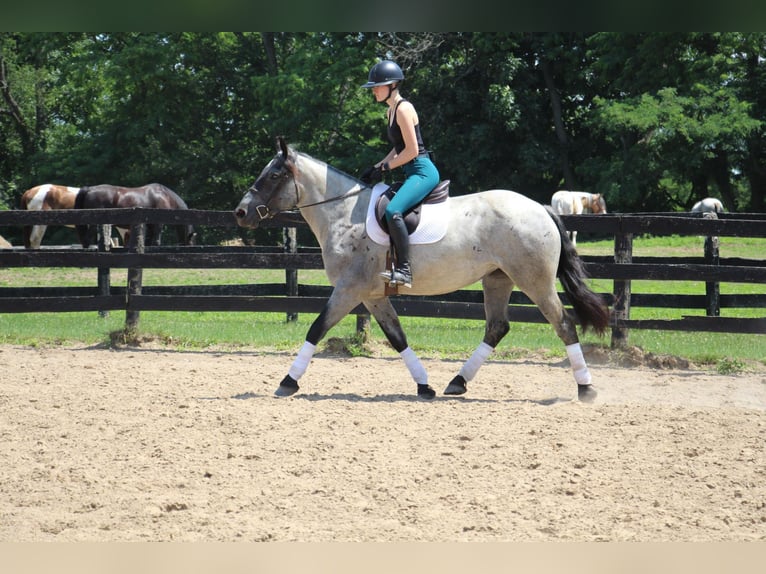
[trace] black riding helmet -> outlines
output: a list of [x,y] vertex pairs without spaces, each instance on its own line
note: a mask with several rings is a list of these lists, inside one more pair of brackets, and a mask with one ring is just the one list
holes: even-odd
[[372,67],[369,73],[368,82],[361,87],[366,88],[371,88],[375,86],[388,85],[404,80],[404,75],[400,67],[394,62],[390,60],[383,60]]

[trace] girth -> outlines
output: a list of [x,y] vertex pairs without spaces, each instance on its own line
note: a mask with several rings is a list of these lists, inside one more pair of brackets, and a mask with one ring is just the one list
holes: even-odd
[[[437,204],[446,201],[449,195],[449,190],[450,180],[443,180],[417,205],[403,213],[406,226],[409,234],[413,233],[420,222],[422,205],[427,204]],[[393,184],[384,192],[379,197],[375,207],[375,213],[379,224],[384,231],[388,234],[388,224],[385,217],[385,209],[398,190],[401,186],[403,182],[398,182]]]

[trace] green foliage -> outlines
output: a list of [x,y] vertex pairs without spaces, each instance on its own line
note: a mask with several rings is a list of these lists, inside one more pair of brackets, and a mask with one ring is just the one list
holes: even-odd
[[737,358],[724,357],[717,362],[716,369],[719,374],[728,375],[740,373],[745,369],[745,363]]
[[386,154],[384,109],[361,87],[372,64],[382,57],[395,58],[405,70],[404,94],[416,104],[426,141],[444,178],[452,179],[454,195],[495,187],[515,189],[545,203],[559,187],[604,192],[612,211],[684,210],[703,195],[719,195],[729,210],[764,211],[766,188],[766,33],[519,33],[448,32],[392,33],[191,32],[185,33],[4,33],[0,34],[0,60],[3,72],[0,100],[0,204],[11,209],[24,189],[47,181],[75,185],[110,182],[131,185],[159,181],[178,191],[193,208],[230,209],[274,152],[274,137],[281,134],[301,149],[353,174]]

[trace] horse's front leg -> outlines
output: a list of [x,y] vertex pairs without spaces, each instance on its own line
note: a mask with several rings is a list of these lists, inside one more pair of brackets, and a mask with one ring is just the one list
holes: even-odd
[[310,327],[305,341],[288,372],[275,392],[276,396],[284,397],[292,395],[299,390],[298,381],[307,369],[319,342],[327,333],[333,327],[361,302],[344,290],[335,288],[323,310]]
[[417,385],[417,394],[419,398],[430,399],[435,398],[435,391],[430,387],[426,370],[415,353],[409,346],[397,314],[390,301],[387,297],[363,301],[365,306],[375,318],[391,345],[400,355]]
[[162,225],[155,225],[151,224],[146,226],[147,232],[145,243],[146,245],[155,246],[160,246],[161,244]]
[[44,225],[37,225],[29,227],[24,226],[23,230],[24,244],[27,249],[37,249],[41,246],[42,239],[48,227]]

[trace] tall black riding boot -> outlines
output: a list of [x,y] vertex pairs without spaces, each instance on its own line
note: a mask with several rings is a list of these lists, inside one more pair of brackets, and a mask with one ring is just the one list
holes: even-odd
[[409,236],[404,219],[401,213],[396,212],[388,223],[390,236],[393,244],[395,253],[394,260],[394,269],[380,274],[393,286],[400,285],[408,288],[412,288],[412,274],[410,264],[410,251]]

